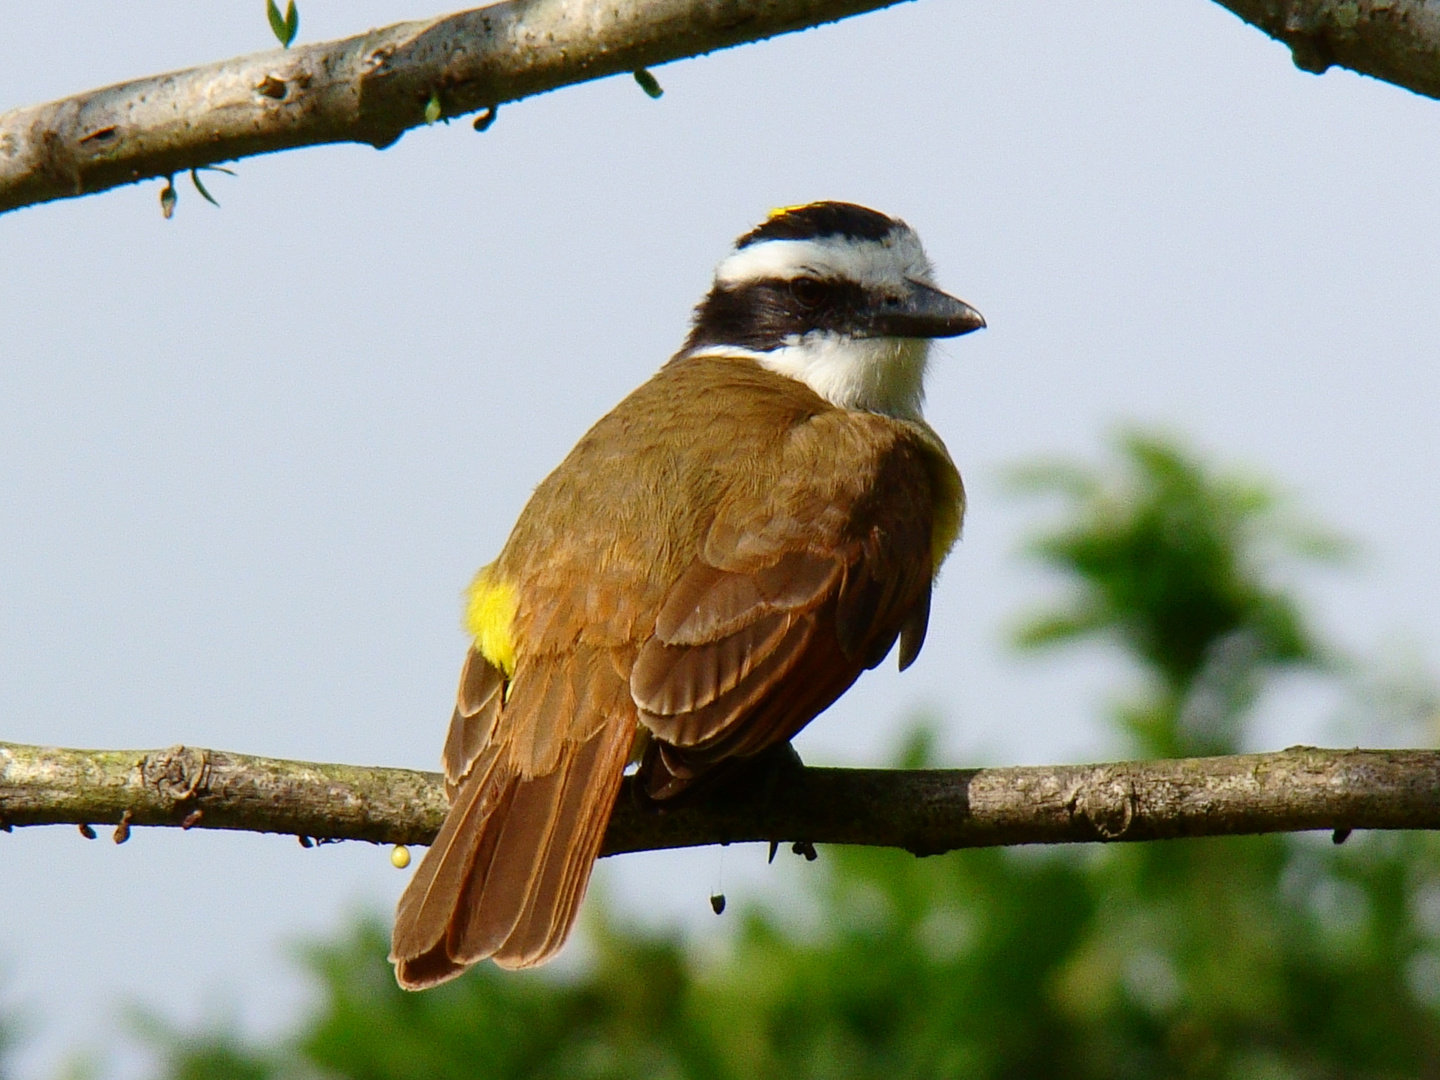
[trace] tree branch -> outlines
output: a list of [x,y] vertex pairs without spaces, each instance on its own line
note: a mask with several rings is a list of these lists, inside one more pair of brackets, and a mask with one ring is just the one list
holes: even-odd
[[[256,154],[334,142],[361,142],[383,148],[426,120],[427,105],[448,119],[563,86],[664,63],[829,22],[894,4],[895,0],[508,0],[485,8],[392,26],[343,40],[261,53],[134,81],[0,115],[0,212],[60,198],[74,197]],[[1440,97],[1440,4],[1433,0],[1218,0],[1236,15],[1290,46],[1297,67],[1318,73],[1339,64],[1431,97]]]
[[[1315,830],[1440,829],[1440,750],[1333,750],[1299,747],[1276,753],[1096,765],[912,771],[800,768],[768,785],[735,786],[711,800],[663,813],[647,812],[623,791],[608,831],[605,854],[746,841],[837,843],[900,847],[921,855],[977,846],[1157,839]],[[0,743],[0,828],[46,824],[117,825],[117,842],[134,826],[176,826],[288,833],[304,838],[426,844],[432,839],[447,809],[439,773],[287,761],[185,747],[156,751],[86,751]]]
[[395,25],[343,40],[265,52],[135,81],[0,115],[0,212],[263,153],[326,143],[362,142],[384,149],[409,129],[427,122],[427,105],[447,119],[567,85],[636,70],[830,22],[898,2],[885,0],[509,0],[480,9]]
[[1301,69],[1318,75],[1336,64],[1433,98],[1440,97],[1440,5],[1433,0],[1216,0],[1235,14],[1291,48],[1293,61]]

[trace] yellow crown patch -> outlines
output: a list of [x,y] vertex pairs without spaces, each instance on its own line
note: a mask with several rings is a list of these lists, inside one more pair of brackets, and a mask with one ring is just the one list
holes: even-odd
[[804,209],[815,204],[813,203],[797,204],[773,208],[768,211],[766,217],[767,222]]

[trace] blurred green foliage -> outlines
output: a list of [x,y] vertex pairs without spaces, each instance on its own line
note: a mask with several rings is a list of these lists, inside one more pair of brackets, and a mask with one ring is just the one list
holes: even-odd
[[[805,879],[807,919],[759,907],[742,912],[734,939],[722,948],[637,931],[591,903],[592,959],[577,973],[502,973],[487,964],[446,987],[416,995],[395,988],[382,925],[364,921],[305,953],[320,990],[316,1011],[288,1041],[248,1048],[224,1032],[162,1038],[163,1076],[177,1080],[319,1076],[372,1080],[547,1077],[689,1080],[896,1078],[1211,1078],[1231,1080],[1440,1076],[1440,845],[1428,834],[1369,834],[1337,846],[1317,836],[1216,839],[1057,850],[975,850],[921,860],[889,849],[829,848]],[[1295,598],[1276,581],[1284,557],[1334,547],[1311,539],[1298,545],[1263,488],[1212,472],[1162,438],[1129,436],[1108,473],[1061,467],[1029,471],[1027,481],[1068,501],[1063,522],[1036,542],[1035,552],[1070,582],[1062,606],[1029,622],[1021,639],[1033,647],[1099,634],[1120,645],[1147,676],[1145,694],[1117,717],[1142,755],[1235,752],[1258,693],[1273,672],[1300,664],[1323,670],[1323,656]],[[919,741],[905,764],[916,766],[926,754]]]
[[1126,710],[1120,718],[1145,758],[1234,752],[1242,721],[1267,675],[1282,667],[1319,666],[1322,657],[1293,596],[1275,583],[1277,565],[1288,556],[1325,557],[1342,553],[1344,545],[1314,529],[1303,530],[1285,517],[1282,505],[1266,487],[1244,477],[1213,473],[1170,440],[1132,432],[1122,437],[1120,466],[1103,474],[1071,464],[1030,466],[1015,473],[1018,488],[1059,495],[1068,503],[1064,521],[1032,542],[1032,555],[1066,575],[1070,592],[1062,604],[1027,621],[1017,636],[1021,647],[1037,648],[1094,636],[1112,639],[1133,657],[1152,683],[1149,698]]

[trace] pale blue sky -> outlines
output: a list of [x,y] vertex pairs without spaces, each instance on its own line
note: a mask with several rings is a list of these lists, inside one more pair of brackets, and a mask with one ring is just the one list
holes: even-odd
[[[411,133],[388,152],[345,146],[249,160],[208,184],[224,209],[209,207],[183,182],[175,220],[161,220],[155,183],[0,216],[0,740],[142,748],[183,742],[279,756],[434,767],[462,652],[458,590],[497,549],[529,491],[586,427],[669,356],[727,243],[772,206],[837,196],[906,217],[924,238],[945,286],[983,311],[991,328],[942,347],[927,407],[972,488],[967,534],[941,581],[926,653],[908,673],[876,672],[800,739],[811,762],[881,763],[912,709],[939,709],[955,762],[1044,762],[1114,754],[1096,721],[1118,674],[1099,649],[1040,664],[1004,654],[1003,628],[1050,584],[1014,556],[1037,512],[1002,495],[1001,468],[1038,454],[1097,454],[1104,431],[1122,419],[1176,428],[1209,453],[1269,472],[1311,512],[1365,545],[1355,568],[1305,577],[1323,627],[1351,649],[1372,651],[1402,636],[1430,656],[1440,638],[1440,374],[1436,301],[1440,294],[1440,104],[1346,73],[1302,75],[1282,48],[1206,1],[986,4],[923,0],[836,26],[658,69],[660,102],[621,77],[507,107],[483,136],[463,122]],[[305,998],[283,948],[366,903],[388,908],[404,882],[379,849],[350,844],[303,852],[291,839],[140,830],[125,848],[48,828],[0,836],[0,993],[31,1008],[36,1027],[21,1075],[45,1077],[69,1049],[108,1041],[121,999],[139,999],[186,1018],[227,1002],[246,1023],[273,1029]],[[270,46],[261,3],[138,0],[123,5],[7,4],[0,54],[0,109]],[[721,927],[706,905],[720,860],[703,852],[632,857],[603,866],[601,883],[643,917]],[[301,0],[304,42],[440,11],[412,0]],[[1325,739],[1330,702],[1301,683],[1268,704],[1260,745]],[[732,903],[762,895],[799,868],[765,873],[762,853],[732,850],[723,869]]]

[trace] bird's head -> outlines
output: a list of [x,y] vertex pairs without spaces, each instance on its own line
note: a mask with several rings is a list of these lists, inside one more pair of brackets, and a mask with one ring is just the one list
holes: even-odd
[[737,240],[733,251],[717,268],[713,287],[696,309],[693,327],[681,355],[744,355],[768,368],[801,381],[838,406],[918,419],[923,398],[923,381],[931,339],[961,335],[986,326],[983,317],[969,305],[937,289],[932,280],[932,267],[915,232],[902,221],[854,204],[829,201],[779,209]]

